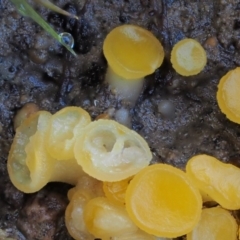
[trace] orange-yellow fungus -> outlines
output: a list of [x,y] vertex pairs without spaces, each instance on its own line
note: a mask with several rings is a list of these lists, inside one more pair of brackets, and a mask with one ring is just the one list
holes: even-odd
[[9,176],[11,180],[15,187],[24,192],[28,193],[37,191],[41,189],[46,183],[44,178],[49,178],[51,173],[51,168],[53,167],[52,160],[53,159],[49,159],[44,148],[44,136],[46,132],[50,118],[51,118],[51,114],[45,111],[40,111],[28,118],[17,128],[15,136],[9,153],[7,165]]
[[100,119],[89,124],[85,127],[83,133],[77,137],[74,149],[75,157],[86,173],[93,177],[102,181],[119,181],[134,175],[149,164],[152,158],[152,155],[147,143],[140,135],[124,126],[112,120]]
[[201,216],[201,218],[197,226],[196,226],[192,232],[187,235],[187,240],[236,240],[237,238],[237,225],[236,221],[232,215],[226,210],[219,207],[213,207],[215,208],[203,209]]
[[54,158],[58,160],[64,160],[73,159],[74,157],[73,149],[75,141],[77,135],[81,133],[82,128],[91,122],[91,118],[89,114],[83,109],[79,107],[65,107],[53,115],[52,116],[50,121],[48,130],[46,138],[46,148],[49,154]]
[[75,159],[71,159],[67,161],[58,161],[52,158],[47,152],[45,148],[45,141],[51,117],[51,113],[44,111],[39,111],[28,118],[18,127],[9,153],[7,166],[10,178],[15,187],[24,192],[29,193],[35,192],[39,190],[49,182],[53,181],[66,182],[72,184],[76,184],[79,177],[83,172],[81,167],[77,163]]
[[97,238],[101,238],[103,240],[108,240],[115,236],[119,236],[123,234],[123,233],[127,233],[136,232],[138,229],[129,217],[124,206],[114,203],[108,199],[103,197],[99,197],[91,200],[87,203],[84,209],[84,220],[88,231],[92,234]]
[[193,39],[187,38],[180,41],[176,44],[174,46],[171,53],[171,62],[173,66],[177,73],[184,76],[188,76],[195,75],[201,72],[205,66],[207,62],[207,58],[206,53],[204,49],[201,45],[200,43]]
[[104,54],[106,58],[111,69],[118,75],[126,79],[138,79],[143,77],[152,73],[162,64],[164,56],[164,51],[162,46],[159,40],[150,32],[138,26],[132,25],[123,25],[113,29],[107,36],[104,42],[103,49]]
[[89,192],[85,190],[77,190],[73,195],[70,202],[67,207],[65,213],[65,220],[66,226],[70,235],[76,240],[93,240],[94,238],[88,231],[85,225],[83,218],[83,211],[84,207],[88,201],[92,198],[91,194],[87,193]]
[[116,203],[120,204],[124,204],[125,202],[125,196],[126,190],[132,178],[132,177],[119,181],[115,182],[104,182],[103,185],[103,190],[105,194],[106,197],[110,200]]
[[236,123],[240,124],[240,102],[239,98],[240,82],[240,67],[238,67],[233,70],[229,71],[227,74],[222,77],[220,81],[218,86],[217,97],[218,104],[221,110],[226,116],[227,118]]
[[211,198],[218,203],[223,207],[227,209],[234,210],[240,209],[240,169],[230,164],[223,163],[217,159],[211,156],[205,155],[198,155],[191,158],[188,162],[186,168],[186,173],[200,190],[208,194],[210,198]]
[[155,164],[157,165],[152,165],[145,168],[135,175],[128,187],[126,193],[126,208],[130,217],[139,228],[150,234],[161,237],[177,237],[188,233],[196,226],[200,218],[202,203],[201,196],[198,190],[185,173],[177,168],[164,164]]

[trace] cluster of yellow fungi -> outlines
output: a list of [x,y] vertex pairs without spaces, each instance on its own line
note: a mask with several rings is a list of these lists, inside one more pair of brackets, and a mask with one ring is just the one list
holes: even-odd
[[[56,181],[69,183],[75,186],[68,193],[69,204],[65,213],[65,222],[70,235],[77,240],[93,240],[97,238],[104,240],[155,240],[178,237],[185,235],[187,240],[236,240],[239,228],[235,219],[230,211],[240,209],[240,169],[230,164],[226,164],[211,156],[205,155],[198,155],[193,157],[188,161],[185,172],[172,166],[161,164],[149,165],[152,158],[152,154],[146,142],[139,134],[112,120],[100,119],[92,122],[88,113],[80,107],[66,107],[54,114],[33,108],[30,116],[23,111],[19,113],[15,124],[16,132],[10,151],[7,165],[10,178],[15,187],[26,193],[32,193],[39,190],[49,182]],[[164,56],[163,48],[159,41],[149,32],[137,26],[125,25],[116,28],[108,35],[104,43],[103,50],[109,64],[106,77],[112,88],[125,98],[132,94],[133,88],[127,89],[130,85],[137,89],[136,82],[142,84],[144,76],[152,73],[162,64]],[[171,56],[171,60],[174,68],[178,73],[184,76],[195,75],[203,69],[206,63],[206,53],[199,43],[192,39],[184,39],[174,46]],[[217,97],[221,110],[233,121],[240,123],[240,106],[237,97],[237,90],[240,86],[238,79],[240,72],[239,67],[226,75],[221,80]],[[203,207],[206,201],[216,202],[215,207],[209,208]]]
[[[144,77],[153,73],[156,69],[160,67],[164,59],[164,50],[162,45],[158,39],[149,31],[138,26],[128,24],[130,25],[124,25],[114,28],[107,36],[103,45],[103,52],[108,63],[108,67],[106,75],[106,79],[112,91],[117,94],[120,98],[134,103],[136,100],[142,89]],[[207,60],[206,53],[202,46],[194,39],[187,38],[178,42],[173,48],[170,59],[173,67],[179,75],[188,76],[195,75],[202,71],[206,64]]]
[[[236,240],[237,232],[237,222],[228,210],[235,210],[240,209],[240,169],[230,164],[225,164],[211,156],[203,155],[195,156],[188,161],[185,172],[172,166],[161,164],[149,165],[152,155],[145,140],[135,132],[112,120],[100,119],[92,122],[88,113],[80,107],[66,107],[52,115],[46,111],[37,111],[23,121],[17,129],[8,159],[8,170],[10,178],[15,186],[23,192],[30,193],[38,191],[50,181],[66,182],[76,186],[68,191],[69,204],[66,210],[65,219],[67,228],[71,236],[77,240],[93,240],[97,238],[104,240],[126,240],[130,239],[155,240],[162,238],[173,238],[187,234],[187,240],[200,240],[202,236],[210,235],[208,239],[223,239]],[[202,209],[202,203],[206,200],[218,203],[219,207]]]

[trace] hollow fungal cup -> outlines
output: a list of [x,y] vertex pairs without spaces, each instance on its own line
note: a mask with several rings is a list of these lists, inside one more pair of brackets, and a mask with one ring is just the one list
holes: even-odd
[[152,155],[147,143],[140,135],[124,126],[112,120],[100,119],[89,124],[85,127],[83,132],[76,141],[74,148],[75,157],[79,165],[81,165],[84,171],[91,176],[102,181],[119,181],[134,175],[143,168],[149,165],[152,158]]
[[103,49],[104,54],[108,62],[108,67],[106,75],[106,81],[109,83],[111,90],[115,92],[120,98],[135,102],[142,89],[144,77],[147,75],[151,74],[162,64],[164,57],[164,51],[162,46],[158,39],[150,32],[138,26],[130,25],[123,25],[113,29],[107,36],[104,42]]
[[12,182],[16,188],[26,193],[30,193],[37,192],[49,182],[65,182],[71,184],[76,184],[78,179],[83,173],[82,168],[78,164],[74,158],[59,161],[52,157],[50,155],[47,151],[46,146],[47,141],[46,141],[51,121],[52,115],[46,111],[39,111],[28,118],[16,129],[16,133],[9,153],[7,165],[9,175]]

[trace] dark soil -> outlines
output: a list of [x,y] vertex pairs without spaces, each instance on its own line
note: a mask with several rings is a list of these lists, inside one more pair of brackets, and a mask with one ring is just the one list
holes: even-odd
[[[0,229],[4,230],[6,234],[14,239],[26,239],[30,240],[71,239],[64,226],[64,210],[67,204],[66,193],[70,186],[59,184],[50,184],[36,194],[26,195],[15,189],[10,183],[6,169],[6,163],[8,152],[14,136],[13,121],[16,111],[28,102],[34,102],[42,109],[47,110],[53,113],[65,106],[72,105],[80,106],[89,111],[93,119],[110,109],[116,110],[123,106],[130,110],[132,121],[132,128],[138,132],[147,140],[154,155],[153,162],[165,162],[184,169],[186,161],[192,156],[199,153],[206,153],[214,156],[225,162],[230,162],[240,166],[240,126],[229,121],[220,111],[216,101],[216,93],[218,81],[227,71],[240,65],[240,5],[238,0],[202,0],[91,0],[75,1],[59,0],[54,2],[59,6],[79,16],[79,21],[64,17],[37,5],[33,4],[45,19],[50,22],[57,32],[68,32],[72,34],[75,40],[75,50],[79,56],[75,58],[50,37],[38,26],[29,19],[19,15],[9,0],[0,0],[0,159]],[[152,75],[147,78],[143,91],[136,105],[132,107],[126,102],[122,102],[109,92],[104,80],[107,65],[102,53],[102,47],[105,36],[112,28],[125,23],[137,24],[151,31],[163,44],[166,55],[163,66]],[[203,45],[207,52],[208,58],[208,64],[202,73],[193,77],[182,77],[175,73],[169,61],[170,51],[175,43],[186,37],[195,38]],[[174,117],[169,119],[159,112],[159,105],[162,100],[167,100],[174,105],[175,111]]]

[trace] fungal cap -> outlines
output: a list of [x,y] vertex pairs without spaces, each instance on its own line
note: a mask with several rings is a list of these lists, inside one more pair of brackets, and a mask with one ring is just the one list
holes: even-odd
[[28,118],[17,128],[15,136],[9,153],[7,165],[9,176],[11,180],[15,187],[22,191],[26,193],[30,193],[35,192],[41,189],[49,180],[51,176],[51,171],[53,167],[53,162],[51,158],[45,150],[44,145],[44,140],[47,128],[51,115],[49,112],[43,111],[39,111]]
[[99,180],[110,182],[119,181],[134,175],[139,171],[145,167],[148,166],[152,158],[152,155],[147,143],[140,135],[126,127],[112,120],[100,119],[87,125],[81,135],[78,136],[74,148],[74,155],[79,165],[81,165],[84,171],[91,176]]
[[214,157],[204,154],[193,156],[187,163],[186,168],[186,172],[189,177],[199,189],[207,194],[212,199],[226,209],[232,210],[236,210],[240,208],[240,169],[232,164],[227,164],[222,162]]
[[201,218],[198,224],[191,233],[187,234],[187,240],[195,240],[202,239],[204,235],[204,240],[205,239],[212,240],[214,239],[221,240],[229,239],[227,240],[236,240],[237,232],[237,223],[235,219],[230,213],[230,212],[220,207],[216,207],[212,208],[208,208],[202,210]]
[[112,237],[122,235],[123,233],[127,233],[136,232],[138,229],[129,217],[124,206],[122,205],[116,204],[110,200],[104,197],[99,197],[91,199],[84,208],[83,217],[84,215],[84,221],[89,232],[97,238],[105,239],[112,239]]
[[227,74],[222,77],[220,81],[218,86],[217,97],[217,101],[219,106],[221,110],[226,116],[228,119],[236,123],[240,124],[240,103],[239,99],[240,87],[240,67],[238,67],[233,70],[229,71]]
[[103,47],[103,51],[109,65],[116,74],[126,79],[137,79],[142,78],[152,73],[162,64],[164,57],[164,51],[162,46],[158,39],[150,32],[138,26],[132,25],[123,25],[113,29],[107,36],[104,42]]
[[202,203],[199,191],[184,172],[174,167],[164,164],[157,164],[146,167],[137,174],[135,176],[128,186],[126,193],[126,207],[130,217],[139,228],[148,233],[160,237],[177,237],[188,233],[195,227],[200,218]]
[[80,107],[69,106],[62,109],[55,113],[51,118],[46,138],[46,148],[48,152],[54,159],[61,160],[69,160],[74,158],[73,149],[74,145],[77,135],[81,134],[81,130],[88,124],[91,122],[91,118],[89,114],[85,110]]
[[207,58],[206,53],[204,49],[201,45],[200,43],[193,39],[187,38],[180,41],[176,44],[174,46],[171,53],[171,62],[173,67],[176,71],[178,73],[183,76],[190,76],[195,75],[201,72],[205,66],[207,62]]

